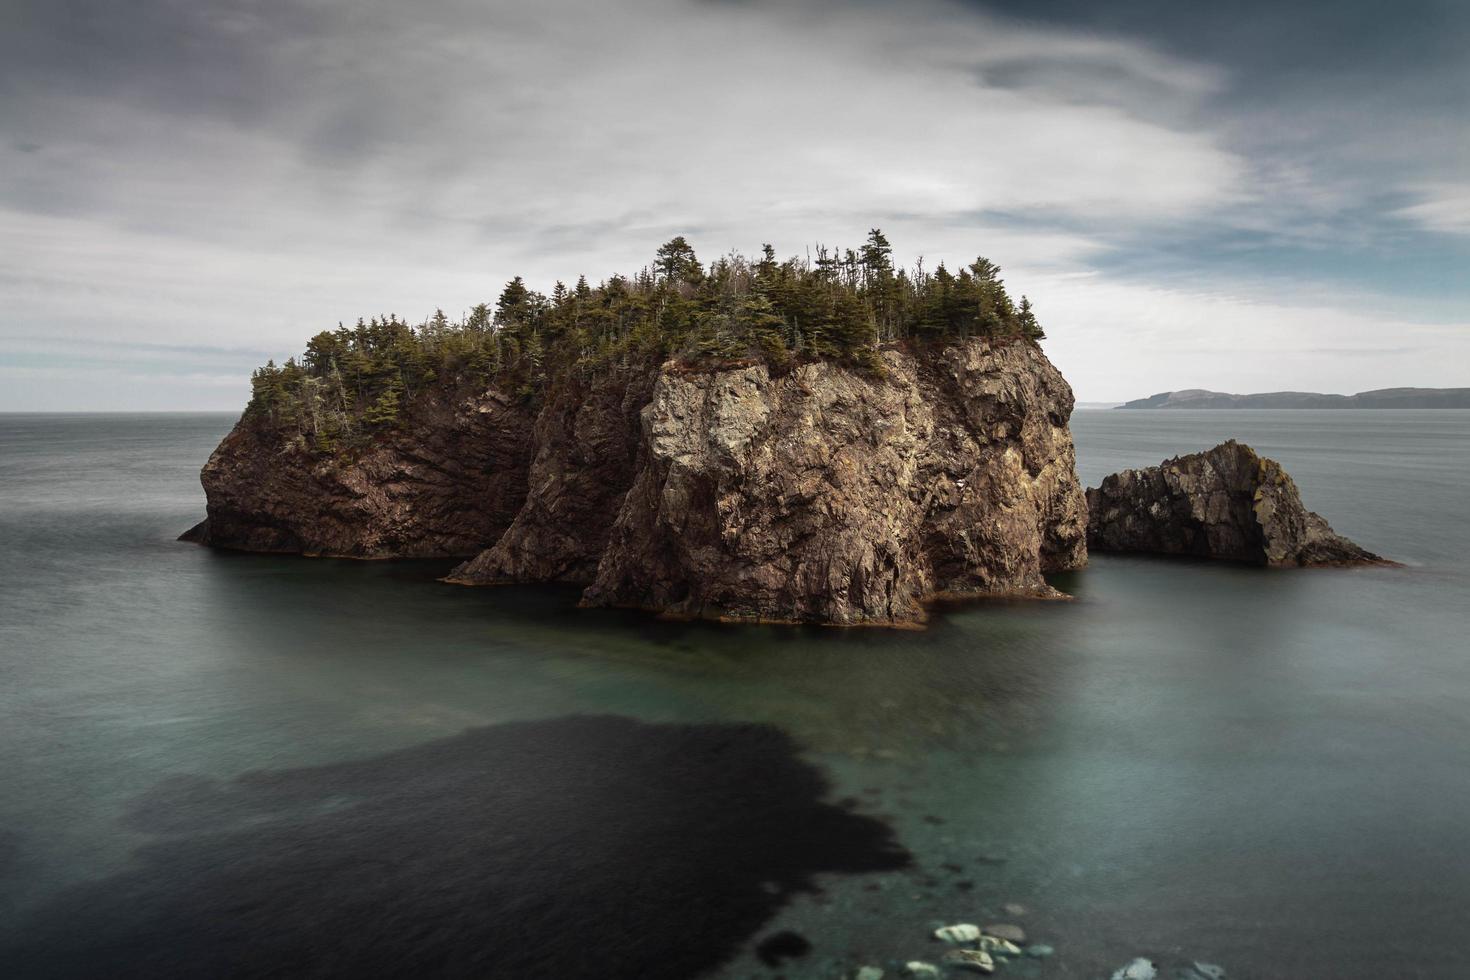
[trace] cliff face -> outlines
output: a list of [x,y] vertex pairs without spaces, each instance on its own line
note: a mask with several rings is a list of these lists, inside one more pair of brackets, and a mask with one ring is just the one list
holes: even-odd
[[1123,471],[1105,478],[1101,486],[1087,491],[1089,513],[1088,546],[1097,551],[1189,555],[1275,566],[1295,566],[1385,562],[1379,557],[1336,534],[1321,516],[1304,508],[1296,484],[1276,461],[1258,456],[1249,446],[1230,440],[1208,451],[1174,458],[1148,469]]
[[1041,573],[1085,564],[1084,512],[1067,421],[1073,401],[1069,387],[1036,347],[1025,343],[996,347],[974,340],[922,356],[885,350],[886,377],[879,380],[827,363],[808,364],[776,379],[762,366],[705,374],[662,373],[643,417],[642,466],[621,508],[585,603],[653,608],[684,615],[843,623],[898,623],[922,620],[924,600],[953,595],[1056,595]]
[[250,419],[242,419],[213,453],[200,474],[208,502],[206,520],[185,534],[185,539],[240,550],[370,558],[471,555],[498,539],[525,502],[532,416],[496,391],[488,391],[477,397],[455,399],[441,392],[412,401],[401,424],[352,461],[323,457],[283,444],[274,429]]
[[210,510],[200,540],[243,549],[370,557],[477,554],[449,575],[458,583],[553,581],[588,583],[583,604],[647,608],[676,615],[851,624],[900,624],[921,621],[928,599],[976,595],[1057,596],[1042,574],[1086,564],[1086,513],[1068,426],[1072,391],[1034,343],[970,341],[883,353],[883,378],[828,362],[809,363],[775,376],[764,366],[688,373],[675,365],[610,372],[592,381],[566,380],[553,388],[534,421],[527,410],[492,392],[476,400],[413,402],[401,423],[352,464],[282,449],[265,430],[243,421],[213,455],[202,473]]
[[448,580],[466,585],[505,582],[590,582],[594,576],[623,497],[634,478],[639,448],[639,413],[649,399],[656,375],[647,371],[623,370],[590,383],[574,380],[559,389],[540,412],[532,433],[535,455],[530,467],[525,502],[504,534],[490,547],[452,572]]

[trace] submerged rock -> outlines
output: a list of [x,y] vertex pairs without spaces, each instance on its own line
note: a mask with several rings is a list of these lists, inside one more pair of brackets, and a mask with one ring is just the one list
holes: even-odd
[[1032,944],[1027,946],[1024,951],[1026,956],[1034,958],[1046,958],[1054,955],[1055,949],[1051,945],[1045,944]]
[[982,925],[981,930],[985,935],[1008,941],[1012,943],[1024,944],[1026,940],[1026,934],[1022,926],[1006,923]]
[[865,965],[856,970],[853,976],[853,980],[883,980],[884,974],[884,970],[878,967],[869,965]]
[[1021,948],[1011,941],[1006,939],[990,935],[980,935],[977,944],[978,948],[989,953],[1010,956],[1019,956],[1022,952]]
[[1157,969],[1153,963],[1145,958],[1139,956],[1113,973],[1111,980],[1154,980],[1157,976]]
[[1335,533],[1323,517],[1304,508],[1296,485],[1278,462],[1260,456],[1247,445],[1230,440],[1208,451],[1175,457],[1154,467],[1119,472],[1104,479],[1100,487],[1087,490],[1089,549],[1102,552],[1136,552],[1195,556],[1274,566],[1386,563],[1383,559]]
[[785,960],[805,957],[812,949],[811,943],[801,934],[785,929],[768,937],[757,945],[756,951],[759,958],[766,966],[776,967],[781,965]]
[[939,967],[927,961],[907,961],[904,966],[904,972],[906,976],[928,980],[939,977],[941,973]]
[[995,971],[995,962],[989,953],[979,950],[967,950],[955,950],[945,954],[943,961],[947,964],[956,968],[989,974]]
[[952,943],[960,943],[973,942],[980,938],[981,930],[977,925],[966,923],[942,926],[934,931],[935,938]]

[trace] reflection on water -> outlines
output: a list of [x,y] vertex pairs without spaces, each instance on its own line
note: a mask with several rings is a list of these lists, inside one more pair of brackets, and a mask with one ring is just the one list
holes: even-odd
[[1412,563],[1410,568],[1274,572],[1195,563],[1107,557],[1056,581],[1077,603],[988,603],[942,611],[926,633],[665,623],[642,615],[574,609],[575,589],[463,589],[437,583],[445,562],[359,563],[217,553],[172,541],[202,510],[196,470],[231,420],[223,417],[0,418],[0,740],[6,747],[0,803],[0,942],[83,973],[128,936],[165,937],[137,949],[147,967],[264,948],[266,960],[376,950],[385,963],[542,966],[560,975],[847,976],[856,965],[939,955],[926,936],[939,921],[997,921],[1006,902],[1027,905],[1024,926],[1059,954],[1007,970],[1051,977],[1105,975],[1137,954],[1174,966],[1199,957],[1252,977],[1470,975],[1459,912],[1470,899],[1470,660],[1464,656],[1467,532],[1457,519],[1470,473],[1470,413],[1080,413],[1075,422],[1083,480],[1239,435],[1288,466],[1310,505],[1366,546]]

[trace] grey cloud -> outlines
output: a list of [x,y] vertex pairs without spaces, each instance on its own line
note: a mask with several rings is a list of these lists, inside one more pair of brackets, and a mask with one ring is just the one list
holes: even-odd
[[95,0],[23,1],[12,5],[0,45],[9,94],[31,86],[43,87],[52,94],[66,96],[103,96],[125,102],[144,103],[172,113],[221,116],[250,125],[298,92],[299,75],[279,72],[282,52],[299,39],[328,34],[331,28],[328,6],[284,2],[248,3],[237,0],[140,0],[124,4]]
[[[139,0],[135,3],[17,0],[0,17],[0,104],[10,140],[0,152],[0,293],[8,312],[0,334],[176,346],[256,346],[282,357],[318,328],[384,310],[419,318],[439,306],[458,313],[519,272],[537,284],[640,267],[658,241],[683,232],[709,254],[771,242],[788,254],[814,241],[851,244],[877,223],[905,255],[967,261],[984,250],[1037,300],[1063,359],[1115,303],[1131,307],[1113,326],[1120,340],[1147,338],[1149,318],[1185,316],[1184,296],[1240,293],[1244,281],[1180,244],[1271,241],[1314,250],[1362,247],[1445,224],[1450,147],[1464,128],[1411,80],[1386,86],[1375,109],[1361,80],[1344,100],[1320,80],[1274,70],[1280,105],[1260,96],[1265,60],[1245,43],[1203,45],[1162,11],[1163,31],[1097,17],[1069,4],[1044,4],[1030,12],[926,0],[908,4],[545,0],[537,4],[449,0],[410,5],[386,0]],[[1374,148],[1370,129],[1391,106],[1396,146]],[[1110,278],[1095,276],[1107,255],[1149,253]],[[1276,13],[1288,37],[1305,38],[1306,20]],[[1229,31],[1211,11],[1196,20],[1199,30]],[[1327,78],[1330,66],[1308,51],[1300,63]],[[1273,315],[1319,330],[1286,304]],[[1145,10],[1151,0],[1109,7]]]
[[[1079,0],[987,0],[983,8],[1006,10],[1025,18],[1142,38],[1176,56],[1202,59],[1228,68],[1232,83],[1218,92],[1209,109],[1225,120],[1231,145],[1253,156],[1277,157],[1276,174],[1292,166],[1311,172],[1319,185],[1330,185],[1340,199],[1354,199],[1377,188],[1401,186],[1414,179],[1462,176],[1470,144],[1470,66],[1470,7],[1459,0],[1408,0],[1388,6],[1373,0],[1310,0],[1294,3],[1248,0],[1227,4],[1183,4],[1168,0],[1142,0],[1102,4]],[[1281,196],[1292,202],[1289,186]]]
[[1388,355],[1392,356],[1418,353],[1426,349],[1422,347],[1366,347],[1360,348],[1338,347],[1316,347],[1306,349],[1305,353],[1355,357],[1376,357]]

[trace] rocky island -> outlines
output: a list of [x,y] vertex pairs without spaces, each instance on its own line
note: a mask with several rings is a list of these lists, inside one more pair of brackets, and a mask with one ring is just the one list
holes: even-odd
[[1356,564],[1392,564],[1335,533],[1323,517],[1306,509],[1294,482],[1277,461],[1259,456],[1251,447],[1230,439],[1208,451],[1175,457],[1151,468],[1119,472],[1104,479],[1100,487],[1088,489],[1088,548],[1098,552],[1132,552],[1203,557],[1275,567]]
[[209,516],[185,538],[226,548],[362,558],[466,557],[448,578],[457,583],[562,582],[584,584],[583,605],[643,608],[681,617],[889,626],[919,623],[934,599],[975,596],[1057,597],[1044,575],[1086,563],[1086,513],[1068,425],[1073,392],[1036,343],[1042,334],[1027,300],[1012,304],[994,265],[982,258],[959,272],[894,269],[887,240],[875,230],[861,251],[818,251],[816,261],[724,258],[705,268],[682,238],[668,242],[640,275],[536,294],[516,278],[493,307],[479,306],[457,324],[441,314],[417,327],[390,316],[316,335],[302,358],[257,371],[251,405],[202,470]]

